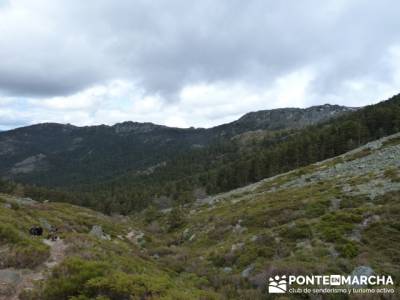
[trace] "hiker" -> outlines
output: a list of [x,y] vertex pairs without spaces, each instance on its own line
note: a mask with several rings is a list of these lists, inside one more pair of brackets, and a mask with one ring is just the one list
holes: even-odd
[[29,233],[33,236],[42,236],[43,232],[43,228],[39,226],[33,226],[29,229]]
[[52,225],[51,226],[49,230],[48,239],[52,241],[56,241],[58,239],[58,235],[57,237],[58,230],[57,227],[56,227]]

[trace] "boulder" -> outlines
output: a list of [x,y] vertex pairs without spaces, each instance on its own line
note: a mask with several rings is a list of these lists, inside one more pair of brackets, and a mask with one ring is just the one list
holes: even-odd
[[98,225],[94,225],[91,230],[89,234],[94,236],[100,239],[107,240],[111,240],[110,236],[107,234],[105,234],[102,228],[102,226]]
[[[363,276],[370,276],[374,274],[375,273],[373,269],[371,267],[367,266],[358,266],[352,271],[351,275],[352,277],[356,277],[360,279],[362,275]],[[361,285],[354,285],[357,287],[364,287]]]
[[44,228],[44,229],[49,230],[52,228],[51,224],[44,218],[39,218],[40,225]]
[[12,207],[13,206],[9,203],[5,203],[4,202],[3,207],[7,209],[11,209]]
[[249,277],[253,270],[254,270],[254,266],[255,265],[251,264],[242,271],[241,274],[242,277],[245,278]]
[[22,279],[19,273],[16,271],[12,269],[2,269],[4,270],[0,270],[0,296],[9,296],[15,293],[18,285],[21,281]]
[[144,234],[142,231],[138,230],[136,230],[132,229],[126,236],[129,240],[135,243],[136,245],[143,246],[144,242],[145,242],[144,238]]

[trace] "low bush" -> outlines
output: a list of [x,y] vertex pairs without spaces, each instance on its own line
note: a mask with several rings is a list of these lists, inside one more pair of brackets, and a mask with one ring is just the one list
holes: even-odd
[[0,257],[0,266],[6,268],[6,267],[29,268],[33,268],[41,264],[49,257],[50,252],[48,246],[44,244],[39,240],[23,234],[14,227],[8,224],[0,224],[0,245],[5,245],[8,247],[8,251]]

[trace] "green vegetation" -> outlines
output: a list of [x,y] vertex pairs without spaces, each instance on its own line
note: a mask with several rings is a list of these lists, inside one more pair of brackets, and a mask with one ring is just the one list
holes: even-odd
[[7,251],[4,250],[0,258],[0,268],[16,267],[21,268],[32,268],[44,262],[49,257],[49,248],[39,241],[30,237],[27,232],[28,228],[27,227],[25,232],[20,232],[16,227],[17,219],[12,224],[8,223],[9,217],[3,219],[0,214],[0,247],[6,247]]
[[[382,167],[379,172],[359,173],[346,177],[340,174],[324,177],[319,176],[323,170],[361,158],[380,150],[370,149],[343,156],[318,164],[309,164],[344,152],[370,140],[399,130],[400,95],[386,102],[372,106],[318,126],[310,127],[300,131],[280,131],[252,141],[251,147],[241,143],[239,152],[235,139],[222,140],[217,144],[172,156],[167,168],[160,168],[148,175],[131,174],[94,185],[75,186],[72,192],[0,181],[0,239],[1,267],[28,268],[33,272],[44,269],[43,278],[21,295],[24,300],[42,299],[46,300],[183,299],[266,299],[266,279],[273,274],[349,274],[359,265],[367,265],[379,274],[393,275],[397,289],[400,276],[400,192],[394,188],[399,178],[398,169]],[[46,267],[53,250],[37,238],[29,236],[28,231],[31,226],[46,223],[57,226],[66,249],[63,257],[53,269]],[[299,169],[250,187],[222,195],[209,202],[193,204],[193,191],[199,194],[219,192],[298,167]],[[362,184],[366,185],[379,179],[392,192],[374,193],[373,199],[352,189]],[[65,202],[90,206],[108,213],[107,215]],[[101,226],[105,236],[91,232],[94,225]],[[388,141],[383,147],[398,145],[397,139],[395,143]],[[164,211],[158,207],[174,207]],[[38,202],[23,197],[33,197]]]
[[[28,196],[40,200],[51,199],[90,207],[108,214],[120,212],[125,214],[143,209],[150,205],[162,207],[188,204],[195,200],[196,191],[200,190],[209,194],[224,192],[272,176],[342,154],[365,143],[400,131],[400,94],[386,101],[366,107],[320,124],[297,130],[274,127],[259,133],[260,138],[244,139],[240,138],[240,134],[254,129],[250,123],[223,126],[212,130],[186,130],[158,128],[157,135],[150,139],[151,135],[139,131],[128,141],[122,136],[114,136],[114,129],[103,127],[88,129],[78,135],[76,130],[71,129],[68,135],[62,134],[63,140],[57,142],[53,140],[55,134],[48,135],[50,140],[45,140],[44,133],[67,130],[54,125],[41,128],[28,128],[33,133],[31,138],[36,137],[35,130],[39,130],[41,139],[33,141],[36,143],[41,141],[51,149],[57,144],[68,148],[75,138],[84,138],[89,147],[73,149],[62,157],[52,157],[58,168],[28,175],[21,175],[18,179],[28,183],[35,183],[41,186],[24,186],[23,193]],[[147,166],[154,166],[161,162],[164,163],[150,170],[138,172]],[[366,150],[355,155],[362,157],[369,154],[370,150]],[[6,192],[0,183],[0,191]],[[198,144],[203,147],[191,147]],[[132,148],[132,152],[123,151]],[[105,155],[111,151],[114,155]],[[172,139],[175,143],[166,142]],[[347,157],[351,160],[358,157]]]
[[[333,168],[335,164],[363,157],[363,155],[353,155],[319,164],[307,166],[257,185],[255,189],[247,188],[219,196],[219,201],[202,205],[187,203],[162,212],[154,206],[129,216],[116,215],[107,216],[85,208],[64,203],[36,203],[18,196],[0,195],[0,220],[0,247],[16,247],[26,241],[47,248],[47,258],[50,250],[38,240],[27,237],[27,229],[34,224],[40,224],[44,219],[60,228],[60,234],[68,247],[63,261],[48,272],[44,281],[38,283],[34,289],[23,293],[23,300],[42,299],[46,300],[71,299],[77,300],[98,299],[266,299],[266,279],[273,274],[349,274],[359,265],[367,265],[378,273],[400,278],[400,222],[399,191],[390,192],[371,200],[365,195],[354,195],[344,191],[342,187],[364,184],[379,178],[390,182],[395,172],[391,169],[382,172],[345,177],[333,176],[323,180],[310,173]],[[111,240],[103,239],[89,233],[94,225],[100,225]],[[27,266],[41,268],[45,257],[34,264],[23,263]],[[18,193],[23,196],[24,190],[19,187]]]
[[394,182],[400,182],[400,173],[398,169],[391,168],[389,169],[388,169],[384,172],[384,176]]
[[[19,269],[29,268],[38,272],[46,267],[44,263],[49,259],[50,247],[42,242],[42,237],[31,237],[28,232],[31,225],[39,225],[44,222],[54,225],[58,228],[63,241],[67,246],[64,260],[47,273],[45,282],[37,282],[36,287],[32,291],[27,290],[22,293],[21,298],[26,300],[41,299],[45,300],[76,299],[110,299],[114,300],[151,298],[156,299],[217,299],[221,298],[212,289],[209,283],[200,276],[194,274],[178,273],[153,259],[144,251],[137,241],[128,235],[134,225],[129,218],[117,216],[113,218],[84,208],[63,203],[46,203],[24,202],[23,198],[2,194],[0,210],[0,250],[2,254],[0,261],[0,268],[12,267]],[[111,240],[103,240],[89,233],[93,225],[100,225],[106,234],[111,235]],[[10,206],[19,202],[19,209],[15,210]],[[149,234],[146,243],[152,239]],[[43,235],[47,235],[47,229]]]

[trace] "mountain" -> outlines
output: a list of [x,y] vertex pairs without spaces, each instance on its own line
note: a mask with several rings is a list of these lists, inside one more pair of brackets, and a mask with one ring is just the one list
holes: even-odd
[[205,147],[222,136],[228,138],[243,132],[260,129],[274,130],[298,128],[326,120],[332,117],[341,115],[353,109],[334,105],[325,105],[302,109],[281,109],[251,113],[246,115],[234,122],[209,129],[187,129],[173,128],[147,123],[125,122],[109,126],[104,125],[81,127],[52,123],[39,124],[0,133],[0,174],[23,182],[43,184],[49,186],[56,186],[80,183],[87,181],[95,182],[131,171],[145,170],[193,148]]
[[[160,211],[152,207],[128,217],[119,215],[107,216],[89,209],[65,203],[39,202],[19,195],[24,193],[21,186],[9,184],[7,194],[0,194],[0,248],[4,254],[0,258],[0,299],[13,299],[19,294],[21,299],[57,300],[62,299],[245,299],[270,299],[267,287],[268,278],[278,275],[340,274],[346,276],[357,276],[369,274],[393,276],[395,285],[370,286],[398,290],[400,243],[400,132],[371,142],[341,155],[274,176],[229,192],[203,198],[179,207]],[[28,231],[31,225],[41,225],[47,232],[51,225],[58,226],[61,239],[54,242],[28,236]],[[365,294],[333,295],[343,299],[365,299]],[[377,292],[374,297],[396,299],[399,292],[384,294]],[[303,294],[286,294],[281,299],[309,299]],[[311,299],[324,297],[324,295],[309,295]],[[335,286],[346,289],[350,286]]]
[[372,140],[400,131],[400,95],[379,103],[358,109],[327,105],[302,109],[281,109],[251,113],[234,122],[208,129],[181,129],[155,125],[127,122],[111,126],[74,127],[70,125],[50,124],[41,124],[0,133],[1,155],[0,166],[1,174],[22,183],[30,184],[29,196],[39,199],[54,199],[94,208],[108,214],[116,212],[128,213],[141,210],[151,205],[162,208],[185,204],[218,193],[231,190],[275,175],[342,154]]
[[263,110],[255,112],[251,112],[246,114],[239,119],[233,122],[212,128],[211,131],[218,132],[221,134],[226,134],[230,136],[243,133],[243,132],[259,130],[267,130],[271,131],[303,128],[307,126],[323,122],[335,117],[337,117],[349,112],[355,111],[359,108],[348,107],[336,105],[324,104],[326,105],[313,106],[305,109],[295,108],[287,108],[268,110]]

